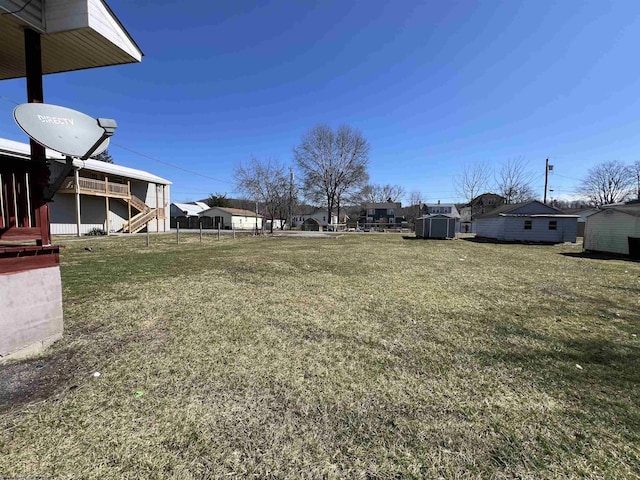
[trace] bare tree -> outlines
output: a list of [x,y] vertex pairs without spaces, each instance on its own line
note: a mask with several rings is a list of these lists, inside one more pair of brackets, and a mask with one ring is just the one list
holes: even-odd
[[286,216],[287,207],[290,200],[290,182],[285,167],[276,160],[260,160],[252,156],[247,165],[240,165],[235,170],[235,177],[238,190],[254,200],[263,204],[266,214],[271,220],[270,230],[272,234],[275,219],[281,219]]
[[506,198],[505,204],[520,203],[536,197],[532,186],[534,176],[532,172],[527,171],[527,165],[523,158],[516,158],[509,161],[501,166],[495,180],[499,194]]
[[457,194],[467,202],[470,206],[470,220],[473,221],[473,207],[472,200],[487,189],[491,175],[491,169],[487,163],[483,163],[468,164],[464,166],[462,172],[454,179],[454,183]]
[[330,223],[334,209],[338,208],[338,217],[341,202],[352,193],[362,188],[368,180],[367,166],[370,146],[360,131],[345,125],[341,126],[335,131],[328,125],[318,125],[304,135],[300,144],[293,149],[293,156],[302,174],[302,182],[306,198],[313,203],[327,205],[328,219]]
[[632,180],[634,184],[634,191],[636,198],[640,200],[640,160],[635,161],[637,162],[632,163],[629,167],[630,173],[632,177]]
[[366,202],[373,203],[396,202],[400,200],[404,196],[405,192],[404,188],[399,185],[392,185],[388,184],[384,185],[374,184],[369,184],[363,188],[362,193],[363,197]]
[[579,192],[587,197],[596,206],[600,206],[625,201],[632,195],[634,183],[634,178],[630,168],[618,161],[608,161],[595,166],[589,170],[587,176],[582,181],[579,188]]
[[407,211],[406,220],[413,223],[420,214],[421,209],[424,198],[421,192],[416,190],[409,192],[408,199],[408,208],[405,210]]

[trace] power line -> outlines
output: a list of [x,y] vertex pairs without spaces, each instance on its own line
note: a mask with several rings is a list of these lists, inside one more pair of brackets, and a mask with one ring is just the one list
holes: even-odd
[[[109,144],[130,152],[139,156],[187,173],[214,181],[231,185],[235,185],[235,183],[231,181],[225,180],[191,170],[154,157],[138,151],[129,147],[113,142]],[[0,99],[16,105],[20,105],[19,103],[1,95],[0,94]]]
[[12,100],[8,98],[1,95],[0,94],[0,99],[7,101],[9,103],[16,105],[20,105],[19,103]]
[[193,171],[151,156],[135,150],[131,148],[113,142],[109,144],[125,150],[145,158],[190,174],[218,182],[234,185],[236,184],[230,181],[221,179],[197,172]]

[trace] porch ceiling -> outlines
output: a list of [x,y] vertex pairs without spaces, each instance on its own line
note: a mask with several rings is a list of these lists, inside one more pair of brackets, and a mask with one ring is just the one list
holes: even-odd
[[[18,15],[6,14],[9,10],[0,6],[0,33],[0,80],[24,77],[26,73],[25,61],[24,28],[32,28],[41,33],[42,63],[43,73],[48,74],[121,64],[139,62],[143,54],[129,35],[105,3],[100,0],[87,0],[81,1],[73,0],[72,6],[77,14],[64,22],[52,18],[45,23],[49,27],[37,26]],[[56,11],[56,4],[44,2],[46,15],[53,15]]]

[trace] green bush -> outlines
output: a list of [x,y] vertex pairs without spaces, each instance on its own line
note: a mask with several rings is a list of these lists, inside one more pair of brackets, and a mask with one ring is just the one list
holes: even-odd
[[107,235],[107,233],[104,229],[97,227],[90,230],[90,231],[85,234],[88,236],[102,236]]

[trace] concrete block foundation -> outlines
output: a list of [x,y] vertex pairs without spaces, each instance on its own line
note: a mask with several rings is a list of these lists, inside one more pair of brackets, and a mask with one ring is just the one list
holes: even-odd
[[62,288],[59,266],[54,266],[0,275],[0,361],[28,356],[39,352],[61,337],[63,332]]

